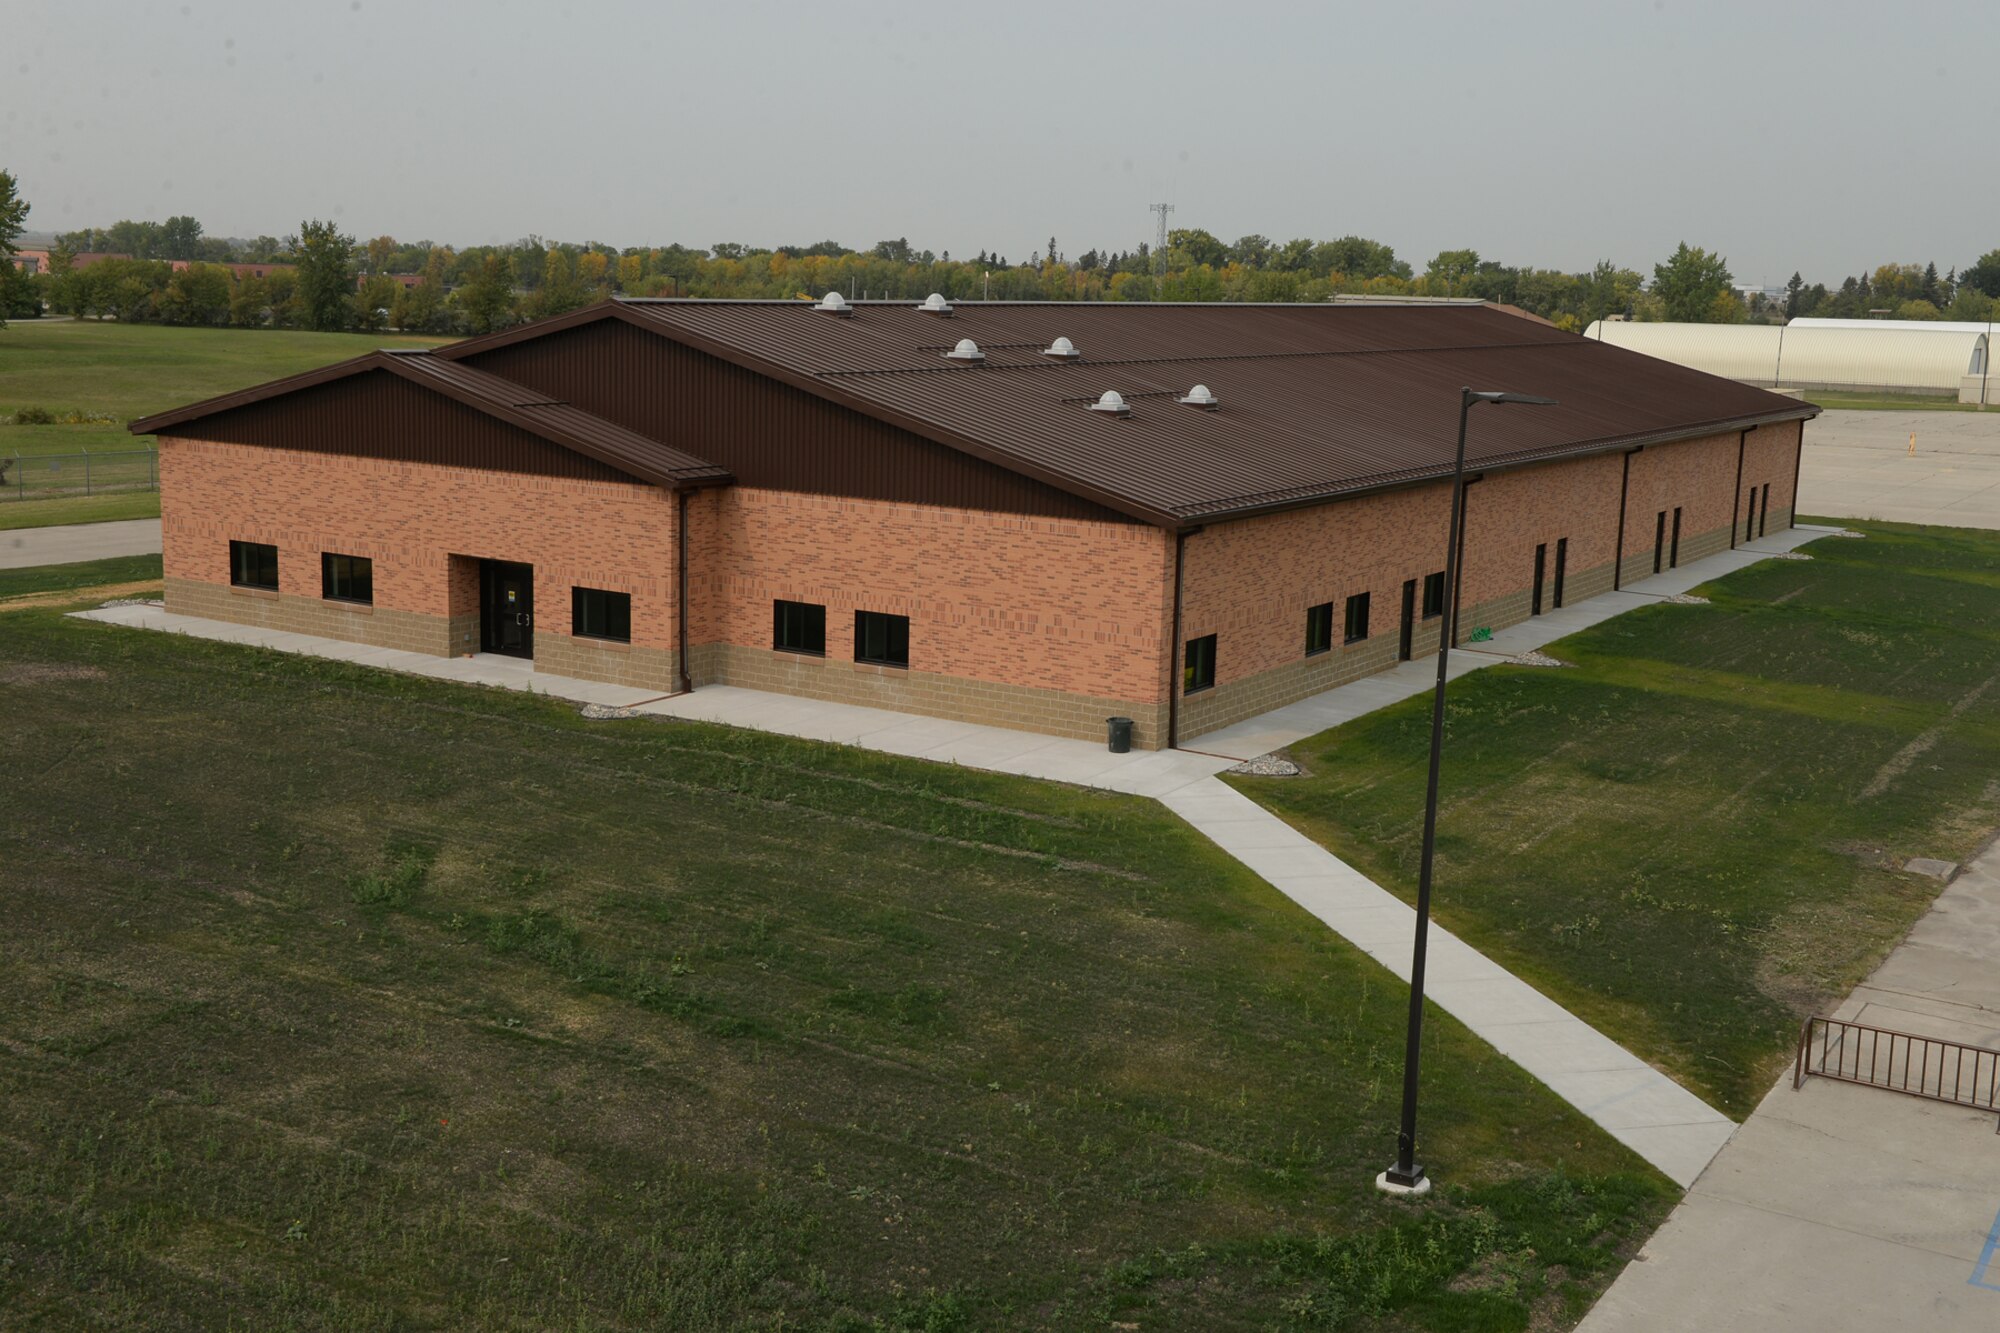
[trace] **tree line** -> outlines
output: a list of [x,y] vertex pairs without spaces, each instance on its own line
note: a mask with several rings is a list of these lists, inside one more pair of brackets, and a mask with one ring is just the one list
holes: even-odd
[[[918,301],[933,290],[956,300],[1317,302],[1342,294],[1473,298],[1513,305],[1575,332],[1604,317],[1699,322],[1776,322],[1801,315],[1983,320],[2000,294],[2000,250],[1941,276],[1936,265],[1887,264],[1830,288],[1794,276],[1781,300],[1739,293],[1723,256],[1683,243],[1647,276],[1606,260],[1581,273],[1500,263],[1470,249],[1442,250],[1420,271],[1384,243],[1357,236],[1277,242],[1255,233],[1228,243],[1201,228],[1171,230],[1167,249],[1062,251],[1055,236],[1021,263],[984,249],[970,259],[915,248],[903,237],[859,251],[830,240],[808,244],[627,247],[526,238],[507,245],[460,247],[380,236],[361,243],[329,221],[307,221],[291,236],[232,243],[207,236],[196,218],[182,216],[159,223],[130,221],[58,235],[48,272],[12,283],[8,300],[18,314],[43,306],[62,313],[172,324],[481,333],[560,313],[615,295],[790,299],[839,290],[853,297]],[[235,274],[226,262],[288,265],[263,277]],[[79,265],[75,257],[107,249],[134,256]]]

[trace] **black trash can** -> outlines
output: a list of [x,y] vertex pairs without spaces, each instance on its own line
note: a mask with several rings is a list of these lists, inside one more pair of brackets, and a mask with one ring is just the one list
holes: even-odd
[[1132,719],[1125,717],[1112,717],[1107,719],[1108,733],[1108,748],[1111,753],[1120,754],[1129,753],[1131,749],[1134,723]]

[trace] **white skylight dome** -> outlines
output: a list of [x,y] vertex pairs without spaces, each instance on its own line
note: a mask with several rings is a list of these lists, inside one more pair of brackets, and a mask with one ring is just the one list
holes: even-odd
[[1195,384],[1187,395],[1178,399],[1181,404],[1189,405],[1212,411],[1218,409],[1220,400],[1205,384]]
[[1122,395],[1117,390],[1106,390],[1088,410],[1122,416],[1129,415],[1130,409]]
[[1042,352],[1044,356],[1066,360],[1074,360],[1079,358],[1080,354],[1070,339],[1065,336],[1059,336]]
[[838,291],[829,291],[814,307],[817,311],[843,317],[852,316],[853,308]]
[[950,315],[953,311],[953,307],[941,293],[933,292],[917,307],[922,312],[941,315]]
[[984,360],[984,354],[973,339],[964,338],[959,340],[952,350],[944,354],[946,358],[967,363],[976,363]]

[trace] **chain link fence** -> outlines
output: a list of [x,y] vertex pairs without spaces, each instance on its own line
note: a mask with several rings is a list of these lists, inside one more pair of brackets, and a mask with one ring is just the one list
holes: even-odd
[[0,457],[0,501],[47,499],[157,489],[157,453],[152,449]]

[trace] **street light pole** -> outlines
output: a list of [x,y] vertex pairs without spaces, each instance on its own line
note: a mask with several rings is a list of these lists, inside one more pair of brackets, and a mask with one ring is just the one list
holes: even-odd
[[1424,989],[1448,670],[1448,652],[1457,630],[1461,555],[1460,538],[1465,498],[1465,452],[1469,412],[1476,403],[1515,403],[1555,405],[1555,400],[1531,395],[1475,390],[1463,387],[1452,483],[1452,499],[1442,602],[1450,609],[1441,627],[1433,707],[1417,907],[1411,969],[1402,1106],[1395,1164],[1376,1178],[1378,1188],[1394,1194],[1417,1195],[1428,1193],[1432,1185],[1421,1164],[1415,1161],[1421,1036],[1424,1011]]

